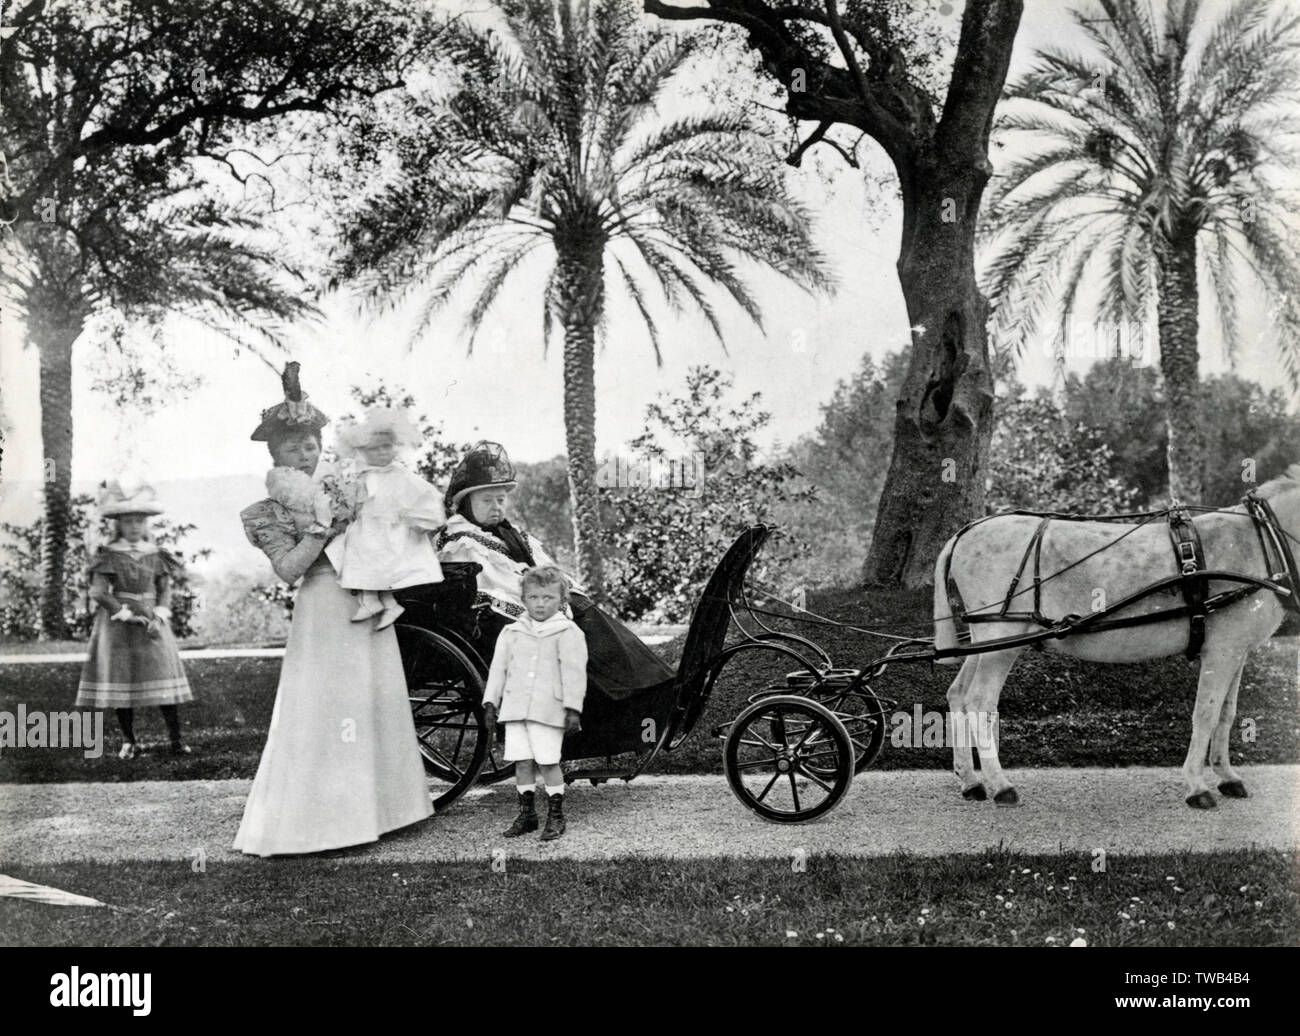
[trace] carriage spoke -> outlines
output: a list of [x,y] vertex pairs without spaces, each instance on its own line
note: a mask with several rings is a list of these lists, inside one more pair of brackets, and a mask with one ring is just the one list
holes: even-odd
[[756,759],[736,763],[736,769],[742,771],[752,770],[765,767],[769,767],[773,765],[773,759]]
[[429,757],[437,764],[443,766],[448,770],[455,775],[457,779],[464,774],[463,768],[457,767],[455,763],[432,745],[421,739],[421,743],[426,754]]
[[777,746],[772,744],[759,736],[755,735],[756,740],[749,740],[744,738],[740,739],[739,743],[746,746],[756,748],[763,748],[774,754],[779,754],[780,750]]
[[793,751],[797,752],[801,750],[806,742],[815,734],[819,734],[821,738],[825,738],[826,734],[819,722],[810,722],[807,730],[797,744],[793,746]]
[[797,784],[794,772],[790,771],[788,775],[790,782],[792,798],[795,812],[799,812],[801,808],[800,804]]
[[828,793],[832,792],[832,787],[823,780],[815,773],[800,765],[798,768],[799,773],[810,779]]
[[772,777],[762,791],[757,797],[757,801],[762,802],[779,778],[780,775],[779,771],[774,773]]

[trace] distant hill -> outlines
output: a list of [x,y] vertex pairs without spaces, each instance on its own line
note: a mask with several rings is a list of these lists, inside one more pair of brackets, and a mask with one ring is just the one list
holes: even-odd
[[[265,497],[264,476],[248,474],[161,481],[155,484],[159,502],[172,520],[194,524],[196,528],[188,541],[194,548],[205,547],[212,549],[210,559],[194,567],[208,576],[225,571],[243,572],[271,578],[269,565],[264,556],[249,544],[244,537],[238,514],[243,507]],[[33,481],[0,484],[0,521],[29,524],[39,515],[41,483]],[[94,484],[73,483],[73,494],[93,493]]]

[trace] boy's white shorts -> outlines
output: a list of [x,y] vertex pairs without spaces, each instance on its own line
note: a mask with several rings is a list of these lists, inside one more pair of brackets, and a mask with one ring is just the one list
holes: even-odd
[[503,760],[507,762],[531,760],[541,765],[560,763],[564,732],[563,728],[546,725],[538,722],[525,720],[505,722],[505,745]]

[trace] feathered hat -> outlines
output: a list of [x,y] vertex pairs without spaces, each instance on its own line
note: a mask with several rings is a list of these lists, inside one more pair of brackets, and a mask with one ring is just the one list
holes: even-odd
[[287,363],[281,378],[285,400],[261,411],[261,421],[250,437],[253,441],[266,442],[294,432],[309,431],[316,433],[329,421],[328,417],[308,401],[307,395],[302,392],[299,380],[300,363],[293,361]]
[[517,485],[514,468],[504,448],[498,442],[480,441],[470,449],[452,473],[444,500],[448,513],[453,512],[464,497],[475,490],[490,488],[504,488],[511,491]]
[[154,488],[143,482],[129,493],[125,491],[117,480],[101,482],[97,497],[97,504],[100,515],[104,517],[120,517],[126,515],[157,515],[163,513],[163,509],[156,501]]

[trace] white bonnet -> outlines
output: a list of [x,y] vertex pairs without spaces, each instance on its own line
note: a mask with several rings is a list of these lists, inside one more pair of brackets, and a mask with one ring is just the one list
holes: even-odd
[[344,422],[340,424],[338,437],[341,455],[359,457],[359,450],[377,433],[386,433],[392,435],[395,446],[414,448],[422,443],[421,435],[404,409],[374,407],[366,411],[360,422]]

